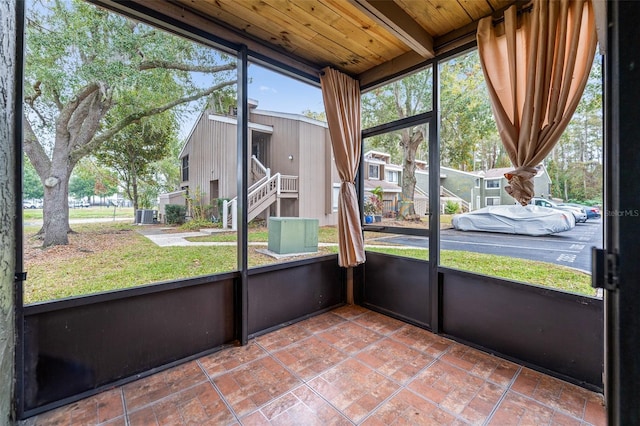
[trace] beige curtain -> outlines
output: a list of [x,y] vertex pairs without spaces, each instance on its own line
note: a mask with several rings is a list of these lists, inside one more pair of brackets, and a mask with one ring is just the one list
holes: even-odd
[[352,267],[365,262],[364,244],[357,196],[354,182],[360,159],[361,153],[360,89],[357,81],[333,69],[326,68],[320,78],[326,115],[334,153],[335,161],[341,181],[338,204],[339,265],[343,267]]
[[533,196],[533,178],[537,172],[535,168],[551,151],[568,124],[580,100],[589,75],[597,43],[594,14],[590,0],[534,0],[531,13],[525,12],[518,16],[515,5],[505,11],[503,22],[494,26],[491,16],[479,21],[477,36],[479,54],[488,88],[494,114],[502,141],[515,169],[505,174],[510,184],[504,189],[524,206]]

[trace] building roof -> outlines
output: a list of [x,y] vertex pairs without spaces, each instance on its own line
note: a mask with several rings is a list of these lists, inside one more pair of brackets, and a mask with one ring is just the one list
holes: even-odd
[[369,192],[379,186],[383,189],[384,192],[397,193],[401,192],[401,187],[394,183],[389,182],[382,180],[378,180],[364,179],[364,187],[365,191],[369,191]]
[[387,162],[390,161],[391,155],[388,153],[382,152],[380,151],[370,150],[364,153],[364,158],[367,159],[375,158],[381,160],[383,160]]
[[275,117],[283,118],[298,121],[304,122],[326,128],[328,128],[328,124],[326,122],[314,119],[301,114],[271,111],[254,109],[251,112],[252,115],[259,115]]

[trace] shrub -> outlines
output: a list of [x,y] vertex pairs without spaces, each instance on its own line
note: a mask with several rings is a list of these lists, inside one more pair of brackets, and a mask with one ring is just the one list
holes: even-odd
[[165,207],[165,218],[167,224],[181,224],[185,222],[186,214],[186,206],[177,204],[167,204]]
[[217,221],[221,221],[223,216],[223,209],[224,201],[230,201],[230,199],[228,198],[217,198],[213,200],[214,205],[213,216],[214,216],[219,220]]
[[206,221],[211,220],[213,213],[213,206],[205,203],[205,193],[201,191],[199,187],[198,187],[193,191],[192,195],[188,194],[185,196],[187,203],[190,207],[191,216],[193,220],[201,221]]
[[447,200],[444,208],[446,214],[455,214],[459,212],[460,207],[458,203],[454,201],[451,200]]
[[180,226],[180,230],[191,231],[199,230],[203,228],[220,228],[220,223],[214,223],[209,220],[193,219],[181,225]]

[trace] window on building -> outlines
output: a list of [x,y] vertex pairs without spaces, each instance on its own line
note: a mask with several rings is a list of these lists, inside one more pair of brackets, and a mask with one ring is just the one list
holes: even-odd
[[476,179],[475,180],[475,186],[476,188],[480,188],[480,179],[478,178]]
[[332,189],[332,211],[337,213],[338,209],[338,202],[339,196],[340,184],[338,183],[334,183]]
[[398,183],[399,181],[399,172],[397,171],[387,171],[386,174],[386,180],[389,182],[394,183]]
[[485,180],[485,188],[488,189],[496,188],[500,188],[500,180],[498,179],[492,179],[488,180]]
[[371,165],[370,163],[369,168],[369,179],[379,179],[379,165]]
[[188,155],[182,158],[182,181],[188,181],[189,179],[189,157]]
[[485,197],[485,205],[488,206],[493,206],[500,205],[500,197]]

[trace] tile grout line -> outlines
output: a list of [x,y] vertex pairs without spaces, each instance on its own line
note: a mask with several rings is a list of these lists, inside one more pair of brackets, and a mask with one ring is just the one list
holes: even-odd
[[230,412],[239,424],[242,424],[240,418],[227,400],[224,395],[215,383],[212,378],[201,364],[199,359],[197,359],[196,362],[198,366],[202,371],[207,379],[207,380],[218,394],[220,398]]
[[[166,400],[170,398],[178,393],[184,392],[192,389],[209,381],[206,377],[204,379],[190,386],[184,388],[178,391],[171,392],[171,393],[163,397],[135,408],[129,414],[129,410],[127,408],[127,415],[132,414]],[[124,386],[123,391],[124,393]],[[130,382],[133,383],[135,382]]]
[[[450,349],[443,351],[436,356],[432,356],[424,351],[413,348],[403,342],[393,338],[396,333],[410,324],[405,324],[401,327],[386,334],[377,331],[349,319],[346,320],[350,322],[382,337],[370,343],[364,347],[350,354],[336,347],[350,359],[363,364],[393,383],[398,385],[398,389],[392,393],[378,404],[365,416],[357,423],[348,418],[342,411],[335,407],[342,415],[354,424],[361,424],[371,417],[375,411],[376,411],[404,390],[411,392],[425,400],[424,397],[413,392],[408,386],[415,378],[419,374],[431,366],[445,353]],[[360,360],[355,357],[371,346],[387,338],[406,347],[433,358],[433,360],[413,375],[404,383],[398,381],[394,378],[387,375],[379,371]],[[323,400],[327,401],[323,396],[318,394]],[[326,401],[332,406],[332,402]],[[344,360],[336,365],[347,361]],[[328,341],[327,343],[334,347]],[[313,391],[317,394],[313,389],[309,387]]]
[[[389,337],[398,330],[391,332],[388,334],[384,334],[358,323],[353,320],[364,315],[363,313],[352,318],[346,318],[339,315],[344,321],[320,331],[315,331],[304,340],[314,337],[327,344],[338,351],[346,357],[335,365],[307,379],[299,376],[296,372],[291,370],[285,365],[270,351],[263,347],[260,343],[256,342],[263,350],[284,368],[302,382],[300,385],[292,389],[297,389],[303,386],[312,392],[324,401],[345,419],[354,425],[360,424],[368,418],[376,410],[384,403],[401,391],[405,386],[390,377],[375,370],[372,370],[399,385],[399,389],[394,392],[373,409],[358,423],[352,420],[338,407],[328,400],[309,385],[309,382],[319,377],[328,370],[344,363],[351,359],[357,362],[362,363],[363,362],[355,358],[355,356],[374,344]],[[349,353],[342,349],[336,347],[328,341],[319,336],[320,334],[347,323],[351,323],[379,335],[381,337],[355,352]],[[259,411],[265,406],[274,401],[269,401],[255,411]],[[277,399],[281,398],[284,394],[278,397]],[[430,365],[436,360],[434,359]]]
[[[541,405],[549,409],[554,413],[558,413],[566,416],[572,419],[576,420],[582,424],[592,425],[592,423],[587,422],[584,418],[584,413],[583,418],[579,418],[575,416],[568,411],[561,408],[555,408],[546,403],[543,402],[531,396],[522,393],[512,389],[510,391],[525,399]],[[586,411],[586,400],[585,402],[585,413]]]
[[[461,420],[468,423],[465,419],[461,418],[458,414],[452,411],[438,403],[419,393],[408,387],[412,383],[415,381],[417,376],[431,367],[438,361],[442,362],[462,371],[466,372],[467,374],[471,374],[465,370],[457,366],[452,364],[441,358],[446,354],[450,352],[455,343],[454,341],[451,341],[452,344],[445,350],[440,352],[441,353],[434,357],[433,361],[423,368],[416,373],[403,387],[409,392],[432,404],[442,411],[451,415],[457,420]],[[475,377],[478,377],[476,376],[472,374]]]
[[[348,358],[363,364],[393,383],[398,385],[398,389],[392,393],[378,404],[365,416],[357,423],[350,420],[342,411],[338,409],[341,414],[354,424],[362,424],[368,419],[379,409],[404,390],[411,392],[423,399],[428,400],[408,388],[408,385],[413,382],[416,376],[430,367],[444,355],[450,348],[433,357],[424,351],[412,347],[403,342],[393,338],[398,331],[410,325],[411,324],[405,324],[401,327],[386,334],[380,332],[351,320],[347,320],[354,324],[376,334],[381,336],[380,338],[351,354],[347,353]],[[406,347],[433,358],[433,360],[423,367],[404,383],[400,382],[384,373],[378,371],[372,367],[356,358],[357,355],[363,352],[368,348],[385,339],[390,339]],[[442,409],[439,404],[434,404]],[[333,406],[328,400],[327,402]]]
[[[374,408],[366,417],[362,419],[361,423],[370,418],[372,414],[382,406],[388,402],[402,391],[405,390],[432,404],[442,411],[451,415],[456,419],[467,423],[466,419],[460,417],[460,415],[444,407],[410,388],[409,385],[414,382],[417,376],[433,366],[436,362],[440,361],[454,368],[464,372],[489,383],[498,384],[476,375],[471,372],[466,370],[443,359],[444,355],[451,351],[456,342],[451,341],[452,344],[445,350],[441,351],[438,355],[434,356],[424,351],[413,348],[402,342],[392,338],[392,337],[398,330],[386,336],[394,341],[433,358],[434,359],[418,371],[405,383],[399,383],[394,379],[382,373],[377,372],[395,383],[399,384],[399,389],[393,393]],[[407,326],[413,326],[409,324]]]
[[499,399],[496,403],[483,424],[485,426],[489,424],[502,402],[506,397],[512,386],[515,382],[519,376],[523,368],[521,365],[518,365],[518,369],[509,383],[505,388],[503,393]]
[[123,407],[123,411],[125,423],[125,426],[130,426],[128,411],[127,407],[126,400],[124,393],[124,386],[120,386],[120,394]]
[[[269,401],[256,409],[254,412],[259,411],[264,407],[276,400],[282,398],[287,393],[304,386],[313,393],[324,401],[338,413],[353,425],[357,424],[351,420],[345,413],[322,395],[315,391],[309,384],[309,382],[321,376],[326,370],[320,373],[314,375],[307,380],[299,376],[295,371],[291,370],[283,363],[269,350],[263,347],[260,343],[256,342],[262,349],[266,351],[268,356],[272,358],[286,370],[299,380],[300,380],[301,384],[297,386],[274,399]],[[333,347],[334,346],[319,337],[316,332],[312,332],[311,335],[302,340],[306,340],[315,337],[328,344]],[[347,361],[347,359],[343,359],[331,368],[341,364]],[[348,357],[350,357],[350,355],[341,350],[335,348]],[[352,320],[341,317],[345,320],[342,324],[348,322]],[[324,332],[336,326],[333,326],[321,331]],[[297,344],[298,343],[292,343],[292,345]]]

